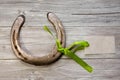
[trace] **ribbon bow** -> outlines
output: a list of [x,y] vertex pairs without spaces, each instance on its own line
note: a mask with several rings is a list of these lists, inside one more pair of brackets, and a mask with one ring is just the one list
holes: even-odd
[[63,48],[61,44],[60,45],[60,41],[56,38],[54,36],[50,30],[47,26],[44,26],[44,30],[50,33],[54,38],[56,42],[57,48],[57,50],[61,53],[62,53],[67,56],[74,60],[76,62],[86,70],[91,73],[93,70],[93,68],[89,65],[82,59],[75,54],[75,52],[79,50],[83,50],[87,47],[89,47],[89,43],[86,41],[76,41],[73,43],[67,48]]

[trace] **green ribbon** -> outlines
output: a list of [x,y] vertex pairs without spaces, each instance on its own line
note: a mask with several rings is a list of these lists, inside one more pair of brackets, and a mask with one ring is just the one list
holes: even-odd
[[59,40],[53,36],[52,32],[51,32],[47,26],[44,26],[44,30],[50,33],[54,38],[56,42],[57,48],[58,51],[69,57],[79,64],[81,66],[86,70],[91,73],[93,70],[93,68],[84,61],[82,60],[84,59],[82,59],[75,54],[75,52],[79,50],[83,50],[87,47],[89,47],[89,43],[86,41],[76,41],[71,45],[67,48],[63,48],[62,45],[61,45]]

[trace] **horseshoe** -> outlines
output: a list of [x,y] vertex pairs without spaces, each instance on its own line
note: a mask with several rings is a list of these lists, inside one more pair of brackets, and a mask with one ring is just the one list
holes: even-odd
[[[58,52],[56,45],[54,47],[52,50],[52,52],[47,55],[40,57],[33,56],[29,54],[22,49],[19,41],[19,37],[21,28],[23,25],[25,21],[25,16],[23,15],[19,15],[14,22],[12,26],[10,36],[11,42],[11,46],[14,53],[18,58],[25,62],[30,63],[28,64],[41,65],[46,65],[52,63],[56,61],[61,57],[62,53]],[[47,18],[49,22],[53,25],[54,29],[55,29],[57,38],[59,39],[63,47],[65,47],[65,32],[62,24],[58,17],[53,13],[52,12],[48,12],[47,14]]]

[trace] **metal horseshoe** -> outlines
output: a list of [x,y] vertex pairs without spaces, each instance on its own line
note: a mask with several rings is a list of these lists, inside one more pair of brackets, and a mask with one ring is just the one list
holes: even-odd
[[[20,33],[21,29],[21,28],[23,25],[25,21],[25,16],[23,15],[19,15],[14,22],[12,26],[10,36],[11,42],[11,46],[13,51],[18,58],[25,62],[36,65],[44,65],[52,63],[59,59],[62,54],[63,53],[58,52],[57,49],[56,44],[54,47],[52,51],[53,52],[49,54],[44,56],[40,57],[33,56],[29,54],[22,49],[20,45],[19,38]],[[47,18],[48,20],[53,26],[56,32],[57,37],[60,41],[63,47],[65,47],[65,32],[62,24],[58,17],[53,13],[49,12],[47,14]]]

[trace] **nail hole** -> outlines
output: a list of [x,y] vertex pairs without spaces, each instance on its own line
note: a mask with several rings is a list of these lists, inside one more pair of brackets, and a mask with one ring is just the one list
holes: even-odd
[[20,51],[18,54],[21,55]]
[[55,54],[52,56],[55,57]]
[[28,58],[24,57],[25,60],[28,60],[26,59]]
[[15,49],[17,49],[17,46],[15,46]]

